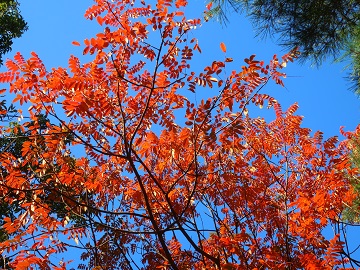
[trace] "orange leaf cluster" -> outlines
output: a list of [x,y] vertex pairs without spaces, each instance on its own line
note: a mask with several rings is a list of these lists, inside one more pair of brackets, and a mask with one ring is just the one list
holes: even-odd
[[[261,91],[270,79],[281,85],[284,75],[280,70],[298,54],[295,50],[279,59],[275,55],[268,65],[252,56],[244,60],[242,69],[224,73],[233,58],[213,62],[199,73],[193,69],[195,53],[202,53],[197,40],[187,40],[202,20],[185,18],[182,12],[188,1],[159,0],[152,6],[142,1],[98,1],[86,11],[85,18],[96,19],[105,31],[84,41],[84,54],[92,54],[93,60],[84,64],[75,56],[70,56],[68,67],[47,70],[36,54],[26,61],[19,53],[5,64],[9,71],[0,74],[0,82],[10,82],[10,91],[21,105],[29,104],[29,121],[21,126],[28,139],[22,144],[21,157],[17,157],[7,150],[0,154],[1,169],[0,192],[6,203],[20,207],[18,212],[3,219],[3,228],[11,237],[0,244],[2,255],[13,256],[8,265],[17,269],[36,267],[66,269],[66,263],[58,260],[74,247],[82,249],[80,269],[132,269],[138,267],[145,269],[332,269],[343,264],[344,243],[337,233],[331,240],[323,236],[324,228],[337,222],[345,204],[351,203],[354,195],[346,175],[354,173],[349,164],[347,144],[334,138],[323,140],[321,135],[301,126],[302,117],[296,115],[297,103],[284,111],[276,99]],[[275,119],[271,121],[249,115],[253,105],[262,106],[266,103],[275,113]],[[50,121],[45,126],[39,122],[39,115],[46,115]],[[201,93],[198,102],[194,101],[193,93]],[[222,42],[219,47],[226,54],[226,46]],[[208,89],[208,94],[201,94],[203,88]]]

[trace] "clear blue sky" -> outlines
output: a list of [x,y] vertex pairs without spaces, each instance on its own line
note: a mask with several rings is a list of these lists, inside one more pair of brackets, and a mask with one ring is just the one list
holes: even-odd
[[[299,114],[304,116],[304,126],[314,131],[319,130],[324,131],[325,137],[339,135],[339,126],[345,126],[345,130],[353,130],[360,121],[360,101],[348,88],[349,84],[344,78],[347,74],[343,70],[345,63],[333,64],[329,62],[323,64],[319,69],[311,68],[309,63],[302,66],[296,63],[290,63],[285,71],[289,77],[284,81],[286,89],[271,84],[265,87],[264,92],[272,94],[282,105],[284,109],[294,102],[298,102],[300,106]],[[82,48],[73,46],[71,42],[75,40],[81,42],[86,38],[90,37],[101,30],[95,21],[91,22],[86,20],[83,15],[86,8],[94,2],[87,0],[76,1],[72,0],[51,1],[47,0],[35,0],[29,1],[21,0],[21,11],[29,26],[29,30],[19,39],[15,40],[12,52],[6,55],[11,58],[17,51],[21,52],[25,58],[29,57],[31,51],[36,52],[44,62],[49,70],[53,67],[66,66],[70,53],[82,57]],[[241,66],[243,59],[253,54],[257,54],[257,59],[268,61],[275,53],[282,55],[284,51],[270,40],[257,40],[249,21],[235,13],[231,18],[227,27],[223,27],[217,22],[205,23],[194,36],[198,37],[200,46],[203,52],[196,63],[200,67],[210,63],[218,57],[219,61],[223,59],[223,55],[219,48],[220,41],[227,45],[227,56],[234,58],[234,66]],[[192,0],[192,6],[187,8],[187,12],[201,16],[203,8],[204,0]]]

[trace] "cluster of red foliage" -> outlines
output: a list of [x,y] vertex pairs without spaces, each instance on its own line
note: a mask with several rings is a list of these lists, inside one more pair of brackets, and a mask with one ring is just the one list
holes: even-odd
[[[323,228],[339,221],[345,203],[350,204],[354,195],[346,175],[354,173],[350,166],[346,141],[339,144],[335,137],[324,141],[320,132],[313,134],[301,125],[302,117],[295,115],[296,103],[284,111],[276,99],[259,92],[270,79],[282,85],[282,67],[297,56],[295,50],[280,58],[276,57],[267,65],[251,56],[240,70],[226,75],[224,71],[232,60],[215,61],[200,72],[191,71],[193,54],[202,51],[196,39],[188,40],[189,33],[201,23],[201,19],[186,19],[181,9],[188,4],[185,0],[159,0],[152,7],[143,1],[125,0],[99,0],[86,11],[86,16],[104,26],[104,31],[84,42],[84,54],[94,55],[91,62],[81,64],[79,58],[71,55],[68,67],[48,70],[35,53],[26,61],[20,54],[5,63],[9,71],[0,74],[0,81],[11,82],[10,90],[21,104],[29,103],[30,120],[19,127],[30,134],[22,147],[22,158],[17,158],[7,151],[0,154],[1,167],[0,192],[6,203],[19,205],[21,211],[14,217],[5,217],[3,228],[11,237],[0,244],[2,256],[11,256],[10,266],[20,270],[38,266],[42,269],[65,269],[67,264],[60,257],[70,258],[65,252],[74,247],[83,249],[81,268],[106,269],[332,269],[350,260],[343,256],[343,245],[338,234],[326,239],[323,234]],[[274,108],[276,119],[268,122],[261,118],[252,118],[248,112],[252,104]],[[215,95],[198,103],[191,102],[191,94],[202,88],[211,88]],[[41,129],[37,119],[39,115],[45,115],[51,120]],[[54,213],[54,204],[61,208],[61,215]],[[222,43],[220,47],[224,53],[227,47]],[[154,42],[154,32],[159,38]]]

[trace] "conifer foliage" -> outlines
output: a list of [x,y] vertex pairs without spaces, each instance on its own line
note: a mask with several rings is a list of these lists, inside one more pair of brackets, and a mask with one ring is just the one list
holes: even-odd
[[0,0],[0,65],[4,64],[2,58],[4,54],[8,53],[11,49],[13,43],[13,39],[21,37],[28,28],[27,24],[20,13],[18,1],[14,0]]
[[[27,107],[30,119],[18,127],[28,137],[22,146],[20,158],[7,151],[0,154],[1,167],[0,194],[7,204],[16,204],[21,208],[15,216],[4,217],[3,229],[11,236],[0,243],[2,255],[10,259],[9,266],[18,269],[68,269],[78,263],[78,269],[329,269],[348,263],[355,264],[340,233],[325,237],[322,230],[327,226],[337,224],[344,206],[353,200],[353,193],[347,175],[356,173],[349,166],[347,144],[334,138],[323,140],[321,132],[312,133],[301,125],[302,117],[296,115],[297,103],[284,110],[274,98],[262,92],[263,86],[271,79],[282,86],[283,66],[297,56],[296,50],[280,58],[275,55],[268,65],[250,56],[239,70],[230,71],[227,66],[233,60],[224,56],[226,44],[220,43],[219,57],[199,72],[194,67],[193,56],[201,52],[195,29],[202,20],[185,18],[183,11],[187,4],[185,0],[160,0],[151,5],[143,1],[97,0],[84,15],[103,26],[104,31],[84,41],[84,54],[92,56],[92,61],[83,64],[77,56],[70,56],[68,67],[47,69],[36,53],[26,60],[20,53],[6,63],[8,71],[0,74],[0,81],[10,83],[10,92],[16,95],[14,100]],[[273,121],[250,115],[255,106],[266,106],[276,114]],[[61,205],[61,215],[53,215],[53,203]],[[205,93],[209,96],[194,102],[194,93]],[[50,120],[43,125],[36,119],[45,114]],[[7,128],[2,126],[2,134],[7,134]],[[73,250],[80,250],[78,259]],[[74,40],[74,45],[81,46],[80,42]]]

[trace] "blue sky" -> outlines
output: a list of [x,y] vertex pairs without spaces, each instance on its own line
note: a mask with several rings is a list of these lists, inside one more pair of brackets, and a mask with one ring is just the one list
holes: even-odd
[[[360,101],[353,93],[348,90],[349,84],[344,78],[347,72],[343,70],[346,63],[333,64],[329,61],[325,63],[318,69],[310,67],[310,62],[303,65],[296,63],[290,63],[284,71],[287,75],[284,88],[270,84],[265,87],[263,92],[273,95],[282,104],[283,110],[296,101],[300,105],[299,114],[304,116],[304,126],[314,131],[319,130],[323,131],[326,137],[338,135],[340,126],[345,126],[345,130],[353,130],[359,122],[360,108]],[[82,57],[82,48],[73,46],[71,42],[75,40],[81,42],[86,38],[91,37],[102,29],[95,22],[87,21],[83,15],[87,7],[94,2],[87,0],[78,1],[70,0],[53,1],[37,0],[27,1],[22,0],[20,8],[23,15],[29,26],[29,30],[19,39],[15,40],[12,52],[7,55],[10,59],[19,50],[27,59],[32,51],[36,52],[44,62],[49,70],[53,67],[66,66],[70,53]],[[219,47],[220,42],[224,42],[227,47],[226,56],[234,58],[233,68],[240,67],[243,63],[243,59],[253,54],[257,55],[256,59],[268,61],[275,53],[281,55],[285,53],[281,48],[277,46],[270,40],[257,40],[248,19],[234,13],[229,18],[229,23],[226,28],[214,21],[206,23],[193,35],[199,38],[199,43],[203,53],[197,57],[196,65],[204,66],[217,59],[222,60],[224,56]],[[200,16],[203,10],[204,0],[193,0],[191,7],[186,7],[186,12]]]

